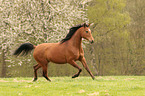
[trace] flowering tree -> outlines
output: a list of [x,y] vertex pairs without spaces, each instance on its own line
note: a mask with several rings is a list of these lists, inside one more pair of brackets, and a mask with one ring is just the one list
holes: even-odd
[[[65,36],[68,31],[69,27],[73,25],[80,22],[84,22],[88,21],[85,11],[85,4],[89,1],[87,0],[5,0],[1,0],[0,3],[0,23],[0,31],[1,29],[0,36],[0,48],[1,54],[3,58],[2,67],[3,71],[2,72],[3,76],[5,76],[6,70],[6,60],[10,62],[9,67],[15,66],[17,64],[21,65],[23,62],[21,61],[26,61],[25,59],[16,61],[20,63],[18,63],[14,62],[13,57],[8,56],[14,51],[13,49],[21,43],[28,42],[30,42],[37,45],[38,44],[48,42],[57,42]],[[28,62],[30,61],[32,60],[28,60]]]

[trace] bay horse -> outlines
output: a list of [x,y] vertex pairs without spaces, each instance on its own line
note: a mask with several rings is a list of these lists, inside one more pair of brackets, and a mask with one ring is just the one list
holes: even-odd
[[33,56],[37,63],[33,68],[34,68],[34,80],[32,81],[36,81],[37,79],[37,70],[42,67],[43,71],[43,76],[47,79],[45,80],[51,81],[47,75],[47,67],[49,62],[53,62],[59,64],[64,64],[68,63],[79,70],[77,73],[72,76],[72,78],[78,77],[82,70],[77,64],[75,61],[79,60],[90,75],[93,78],[91,79],[95,79],[95,78],[88,67],[84,56],[84,52],[82,46],[82,38],[86,39],[87,40],[91,43],[95,42],[94,41],[94,37],[93,39],[90,28],[90,24],[89,24],[83,23],[85,24],[80,24],[71,28],[70,28],[69,32],[64,39],[61,40],[61,42],[55,43],[43,43],[37,46],[34,45],[30,43],[25,43],[21,45],[20,46],[19,48],[15,50],[14,55],[18,56],[19,55],[25,55],[34,49]]

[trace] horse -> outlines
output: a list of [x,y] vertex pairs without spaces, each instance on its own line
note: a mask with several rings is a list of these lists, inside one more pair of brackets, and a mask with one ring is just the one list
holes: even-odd
[[75,61],[80,61],[82,64],[84,68],[85,68],[92,78],[94,80],[95,78],[91,72],[86,62],[86,60],[84,56],[84,52],[82,46],[82,38],[86,39],[87,40],[91,43],[95,42],[94,41],[94,37],[93,39],[90,28],[90,24],[89,24],[83,23],[85,24],[80,24],[70,28],[69,31],[69,32],[64,39],[57,43],[43,43],[37,46],[34,45],[30,43],[24,43],[17,48],[19,49],[16,49],[13,55],[17,55],[15,56],[22,55],[26,55],[34,49],[33,56],[37,63],[37,64],[33,66],[34,70],[34,77],[33,81],[35,81],[38,79],[37,76],[37,71],[40,67],[41,68],[43,69],[43,73],[42,75],[47,79],[45,80],[51,81],[47,75],[47,67],[49,62],[51,62],[59,64],[69,64],[78,69],[78,72],[71,77],[74,78],[75,78],[79,76],[82,70]]

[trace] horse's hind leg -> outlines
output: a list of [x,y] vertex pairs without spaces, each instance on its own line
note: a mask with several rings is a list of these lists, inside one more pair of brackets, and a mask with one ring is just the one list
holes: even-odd
[[72,60],[72,61],[69,62],[70,65],[71,63],[71,65],[79,70],[77,73],[72,76],[72,78],[78,77],[80,73],[82,70],[77,64],[76,62]]
[[47,79],[45,80],[52,81],[48,78],[47,73],[47,68],[48,64],[46,64],[42,66],[43,72],[43,76]]
[[38,64],[37,64],[33,66],[34,70],[34,80],[32,81],[36,81],[37,79],[37,71],[41,66]]

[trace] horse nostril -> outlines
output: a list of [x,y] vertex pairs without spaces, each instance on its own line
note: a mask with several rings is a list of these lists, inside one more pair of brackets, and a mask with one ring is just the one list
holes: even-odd
[[91,43],[94,43],[93,39]]
[[90,40],[91,45],[93,42],[94,44],[94,40]]

